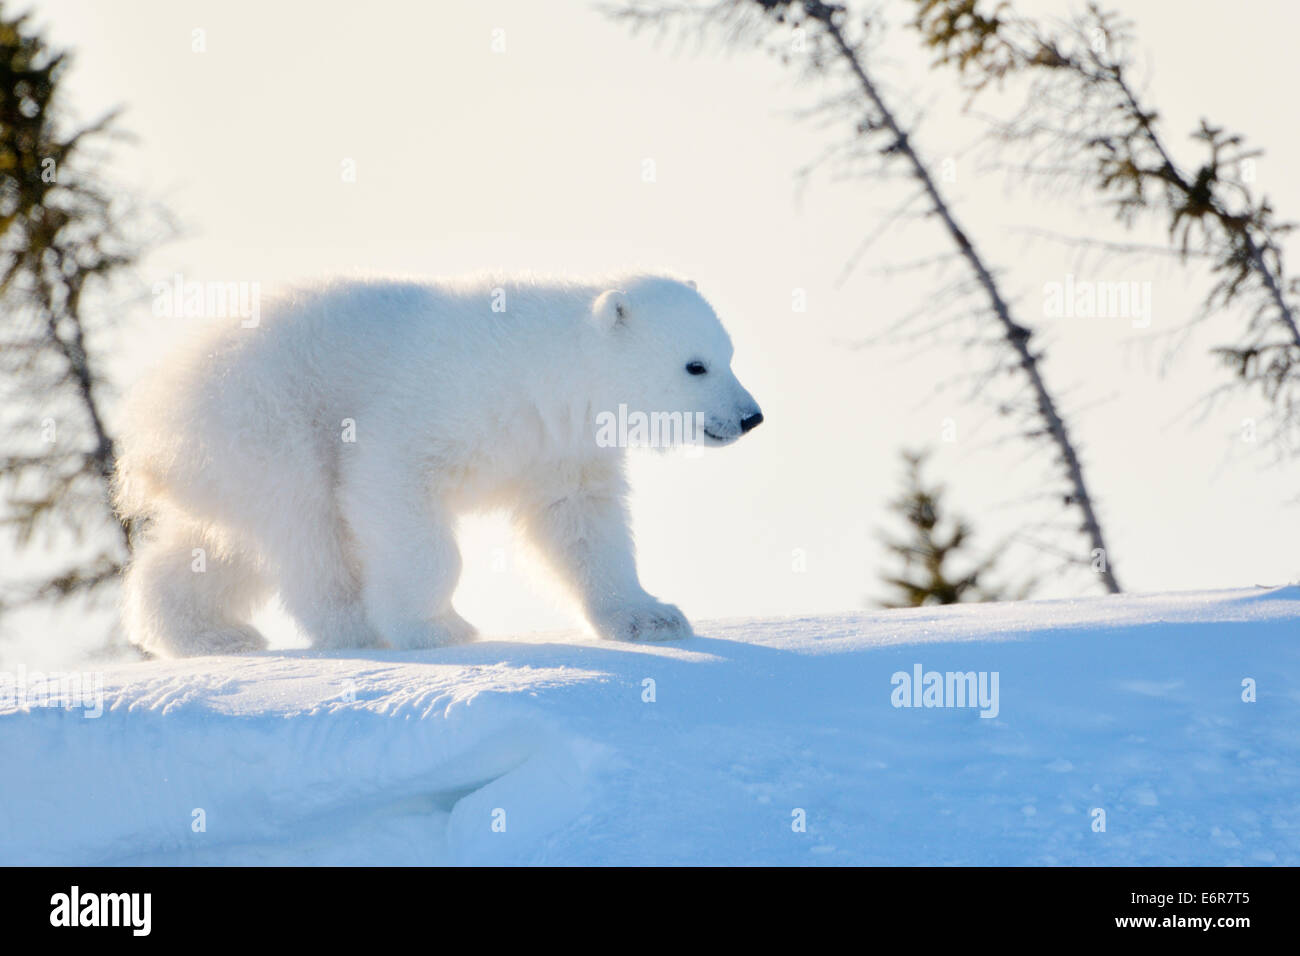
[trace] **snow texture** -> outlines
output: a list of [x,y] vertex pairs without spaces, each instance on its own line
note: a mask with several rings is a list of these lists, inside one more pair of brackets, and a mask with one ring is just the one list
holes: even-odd
[[[671,645],[618,644],[556,634],[417,652],[287,652],[119,665],[104,671],[104,714],[0,699],[0,864],[1109,864],[1300,864],[1300,586],[1283,589],[1084,599],[702,624],[699,637]],[[894,674],[923,670],[998,673],[998,715],[982,718],[978,707],[895,707]]]

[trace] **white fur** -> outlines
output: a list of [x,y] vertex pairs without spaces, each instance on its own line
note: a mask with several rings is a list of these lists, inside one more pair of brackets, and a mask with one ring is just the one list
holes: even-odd
[[[353,280],[297,291],[275,306],[255,329],[226,324],[207,333],[135,389],[128,403],[116,492],[122,514],[153,519],[126,575],[123,618],[131,641],[159,656],[245,651],[266,646],[248,619],[275,591],[318,648],[378,646],[426,648],[469,639],[475,632],[450,606],[461,565],[452,525],[458,512],[504,507],[572,594],[593,629],[609,639],[664,639],[690,636],[690,625],[676,607],[657,601],[639,585],[625,501],[624,450],[597,445],[594,418],[623,404],[642,411],[703,412],[711,444],[724,444],[741,435],[741,421],[759,410],[729,369],[733,346],[714,313],[691,284],[657,276],[628,276],[597,283],[490,277],[430,283]],[[709,366],[707,375],[687,375],[685,364],[698,359]],[[344,441],[348,419],[355,421],[355,442]]]

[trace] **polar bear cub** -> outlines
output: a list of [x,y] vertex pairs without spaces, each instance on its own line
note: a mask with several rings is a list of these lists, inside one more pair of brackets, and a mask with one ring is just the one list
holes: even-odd
[[475,632],[450,604],[462,565],[452,529],[458,512],[506,508],[600,636],[625,641],[690,637],[692,628],[679,610],[650,596],[639,584],[626,502],[624,419],[637,414],[684,425],[675,441],[728,445],[763,420],[758,406],[729,368],[734,348],[720,321],[693,284],[658,275],[631,275],[597,282],[491,277],[435,282],[343,281],[297,290],[272,307],[255,328],[232,324],[206,330],[132,391],[127,403],[115,492],[121,514],[148,520],[125,576],[123,618],[129,640],[158,657],[239,652],[266,646],[249,618],[275,592],[317,647],[428,648],[466,640]]

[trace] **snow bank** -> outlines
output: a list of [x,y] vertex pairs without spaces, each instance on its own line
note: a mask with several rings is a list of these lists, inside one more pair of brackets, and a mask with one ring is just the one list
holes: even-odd
[[[702,637],[673,646],[618,645],[571,637],[485,642],[433,652],[320,655],[309,651],[121,665],[101,671],[103,709],[45,706],[34,672],[0,682],[0,864],[476,863],[1067,864],[1300,864],[1300,587],[1282,589],[987,605],[701,625]],[[948,675],[970,675],[975,700],[957,700],[965,685]]]

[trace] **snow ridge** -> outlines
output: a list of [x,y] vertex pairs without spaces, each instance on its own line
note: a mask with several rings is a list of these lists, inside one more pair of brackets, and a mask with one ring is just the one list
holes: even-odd
[[[626,645],[558,634],[422,652],[269,652],[250,656],[117,665],[103,671],[103,716],[0,699],[0,864],[426,864],[430,863],[1111,864],[1300,864],[1300,587],[1276,589],[1020,603],[704,624],[699,638],[672,645]],[[998,676],[996,715],[968,706],[898,706],[898,675],[928,672]]]

